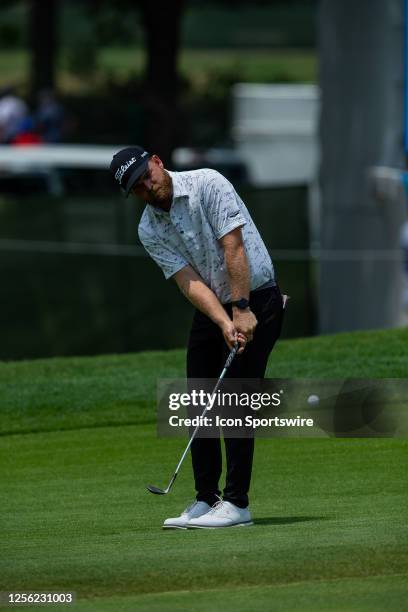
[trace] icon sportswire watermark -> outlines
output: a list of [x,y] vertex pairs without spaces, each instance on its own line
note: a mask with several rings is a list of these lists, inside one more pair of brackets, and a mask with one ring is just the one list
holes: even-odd
[[157,424],[159,436],[187,436],[191,428],[199,425],[198,437],[251,437],[405,437],[408,433],[408,379],[264,379],[226,379],[216,393],[212,393],[215,381],[211,379],[163,379],[158,382]]

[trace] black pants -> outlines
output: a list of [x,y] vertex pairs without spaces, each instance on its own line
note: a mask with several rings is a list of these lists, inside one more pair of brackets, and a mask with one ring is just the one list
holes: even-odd
[[[282,299],[278,286],[257,291],[250,293],[250,306],[258,321],[253,339],[246,347],[243,353],[235,358],[227,374],[231,378],[264,378],[269,355],[281,331],[283,314]],[[190,334],[187,355],[187,378],[218,378],[224,365],[229,352],[220,328],[201,312],[196,309]],[[248,507],[248,493],[250,485],[254,447],[254,438],[225,438],[226,458],[227,463],[226,486],[223,493],[223,499],[243,508]],[[191,447],[193,468],[198,501],[205,501],[212,507],[220,494],[219,485],[222,469],[222,461],[221,444],[219,438],[195,438]],[[227,303],[224,307],[232,319],[232,307]]]

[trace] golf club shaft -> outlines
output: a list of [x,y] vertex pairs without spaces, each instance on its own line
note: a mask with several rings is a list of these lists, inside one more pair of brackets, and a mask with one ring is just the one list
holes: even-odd
[[[208,409],[209,401],[203,411],[200,417],[199,422],[190,438],[189,442],[176,468],[175,473],[176,475],[183,462],[185,457],[188,452],[195,437],[200,426],[201,421]],[[226,364],[218,380],[216,385],[213,390],[211,395],[214,396],[216,393],[237,351],[237,347],[234,347],[231,352]]]
[[[208,409],[209,401],[200,417],[199,423],[196,427],[180,460],[177,466],[173,477],[167,489],[167,490],[171,487],[184,460],[188,452],[195,437],[200,426],[200,422]],[[212,395],[215,395],[223,379],[235,356],[239,347],[237,342],[230,353],[226,362],[223,370],[213,390]]]
[[[154,486],[148,486],[147,489],[152,493],[163,495],[168,493],[172,486],[177,476],[179,470],[188,451],[189,450],[198,430],[202,419],[208,409],[209,403],[208,402],[200,418],[199,423],[196,427],[181,458],[171,479],[166,489],[164,490]],[[212,395],[214,396],[218,389],[224,377],[234,358],[237,353],[239,346],[238,342],[236,342],[227,359],[224,368],[221,373],[219,378],[213,390]]]

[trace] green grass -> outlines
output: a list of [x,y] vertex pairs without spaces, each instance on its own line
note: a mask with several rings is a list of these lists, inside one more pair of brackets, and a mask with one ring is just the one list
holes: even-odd
[[[407,441],[402,439],[258,439],[250,504],[256,525],[247,529],[163,532],[160,528],[163,518],[177,513],[192,498],[191,467],[186,462],[172,495],[162,499],[147,494],[145,484],[165,485],[186,442],[179,439],[156,439],[154,419],[155,382],[158,377],[183,376],[185,351],[75,359],[60,359],[0,364],[2,434],[0,438],[2,554],[0,558],[0,590],[76,590],[79,610],[311,610],[403,610],[407,596],[408,552],[406,533],[407,481],[406,467]],[[407,370],[408,329],[350,334],[281,342],[270,361],[269,374],[278,377],[404,377]]]
[[[1,411],[0,434],[30,432],[100,426],[153,423],[155,418],[154,406],[156,382],[157,378],[179,378],[184,376],[185,354],[183,350],[83,358],[65,358],[0,363],[0,401]],[[267,374],[270,378],[344,378],[348,377],[373,378],[406,377],[408,361],[407,350],[408,330],[399,330],[352,333],[279,342],[269,363]]]
[[29,60],[29,56],[27,52],[20,50],[13,50],[11,51],[2,49],[0,52],[0,87],[7,86],[11,83],[16,84],[26,83],[28,78]]
[[[240,81],[261,82],[274,82],[280,79],[284,80],[306,82],[317,82],[317,57],[315,52],[310,50],[267,49],[263,50],[230,50],[220,49],[197,50],[185,49],[180,52],[180,72],[198,86],[215,74],[230,73],[236,75]],[[102,50],[99,56],[99,65],[102,71],[108,71],[120,78],[124,79],[133,73],[141,73],[144,63],[144,51],[115,48]]]
[[181,55],[181,71],[192,79],[193,83],[207,74],[214,72],[229,72],[235,74],[240,82],[277,82],[281,81],[302,82],[317,82],[317,55],[314,51],[306,50],[277,50],[230,50],[183,51]]
[[[250,82],[277,82],[281,81],[300,82],[317,82],[317,57],[315,52],[308,50],[235,50],[215,49],[213,50],[183,50],[180,55],[180,71],[192,84],[194,88],[204,92],[210,81],[217,75],[232,75],[236,80]],[[118,82],[122,82],[134,76],[141,76],[145,60],[144,50],[139,49],[117,48],[106,48],[99,51],[97,62],[98,69],[90,75],[82,77],[73,74],[68,70],[65,55],[61,54],[58,73],[58,84],[61,91],[66,94],[73,93],[85,93],[93,91],[97,85],[102,86],[108,76]],[[1,50],[0,55],[0,86],[7,85],[11,82],[26,90],[29,68],[29,56],[27,51],[18,50],[12,51]]]
[[[205,591],[195,591],[193,597],[189,591],[171,591],[161,594],[107,598],[103,600],[81,604],[81,610],[94,610],[100,601],[100,610],[113,610],[147,612],[169,610],[200,612],[208,612],[208,610],[227,609],[239,610],[246,609],[257,611],[273,610],[278,612],[297,609],[305,612],[351,610],[359,609],[369,612],[377,611],[382,612],[386,609],[397,609],[406,596],[406,576],[383,577],[375,576],[362,579],[321,580],[313,582],[303,582],[262,587],[243,587],[228,589],[209,589]],[[250,602],[248,609],[246,602]]]

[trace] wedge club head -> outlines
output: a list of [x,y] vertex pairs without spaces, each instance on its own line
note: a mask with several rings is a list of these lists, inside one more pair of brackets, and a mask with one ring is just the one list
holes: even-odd
[[157,487],[150,485],[148,486],[147,487],[148,491],[154,494],[161,495],[163,495],[167,493],[168,492],[167,490],[163,490]]
[[155,486],[151,485],[147,486],[148,491],[154,494],[159,495],[163,495],[168,494],[177,476],[177,473],[175,473],[170,481],[170,482],[166,489],[161,489]]

